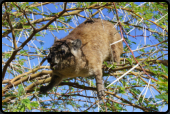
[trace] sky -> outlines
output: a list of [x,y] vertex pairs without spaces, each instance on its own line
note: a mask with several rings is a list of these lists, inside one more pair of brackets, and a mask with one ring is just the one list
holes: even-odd
[[[132,40],[133,41],[137,43],[132,45],[132,50],[136,50],[138,48],[139,44],[143,45],[148,44],[153,45],[159,43],[155,40],[152,39],[155,39],[151,36],[148,38],[144,38],[143,36],[139,37],[136,38],[136,39],[129,36],[128,35],[128,39]],[[45,30],[41,32],[46,34],[43,36],[45,37],[36,37],[37,39],[42,40],[43,40],[44,46],[43,44],[43,49],[47,49],[51,47],[53,44],[54,38],[50,31]],[[54,5],[50,4],[43,6],[43,10],[42,7],[40,7],[38,8],[42,11],[46,11],[51,12],[49,11],[56,12],[62,11],[59,5],[58,8],[54,7]],[[38,65],[41,61],[42,60],[40,57],[39,59],[31,60],[31,62],[25,62],[24,65],[25,67],[29,67],[31,68],[34,66]],[[96,17],[101,17],[102,19],[113,18],[113,14],[112,13],[108,14],[107,11],[108,10],[102,10],[102,12],[103,14],[100,14],[96,15]],[[70,26],[75,27],[79,25],[79,23],[81,23],[86,19],[80,18],[76,18],[74,15],[74,19],[73,18],[72,23],[69,23]],[[60,30],[59,32],[54,32],[52,33],[60,39],[63,38],[69,34],[69,32],[65,32],[64,30]],[[150,34],[147,30],[146,33],[144,28],[143,31],[133,30],[131,31],[131,35],[136,35],[134,34],[141,35],[142,35],[144,32],[147,37]],[[41,48],[42,46],[41,44],[36,41],[31,41],[27,44],[29,45]],[[8,45],[13,46],[12,42],[9,42],[6,38],[2,38],[2,42],[7,44]],[[10,48],[4,45],[2,45],[2,52],[11,50]],[[24,37],[18,37],[17,40],[24,42],[28,36],[26,37],[22,36]],[[31,48],[28,48],[26,45],[24,48],[25,50],[29,50],[31,52],[35,52],[35,49]],[[146,96],[150,96],[151,94],[149,90],[148,91],[146,95]],[[162,111],[166,111],[167,110],[167,106],[165,106],[162,110]],[[38,19],[43,17],[41,16],[37,16],[33,18],[36,19],[34,18]],[[126,14],[124,14],[125,20],[126,22],[128,19],[126,16]],[[135,56],[138,56],[139,54],[138,52],[134,52]],[[133,110],[131,106],[130,108],[129,106],[128,111],[132,111]],[[85,12],[81,12],[80,14],[86,16]],[[46,60],[43,65],[49,65]],[[136,4],[140,5],[144,4],[141,2],[136,3]],[[56,25],[58,23],[54,22],[53,21],[52,25]],[[20,58],[30,59],[27,57],[21,57],[20,55]],[[49,97],[47,98],[42,98],[42,100],[50,99],[49,98]],[[120,10],[117,12],[120,14],[123,12]],[[11,76],[7,76],[4,78],[12,78]],[[145,49],[146,51],[150,49],[152,48],[147,48]],[[151,27],[154,29],[157,27],[153,26]],[[126,54],[128,57],[132,54]],[[111,78],[112,81],[111,82],[115,80],[114,78]],[[96,12],[98,10],[93,10],[93,12]],[[68,4],[69,7],[71,7],[71,4]],[[151,42],[150,43],[150,38],[153,41]],[[18,43],[18,48],[20,45],[20,43]],[[31,14],[30,17],[32,19],[33,19]],[[48,22],[44,22],[45,25]],[[138,109],[134,111],[139,111]],[[103,15],[106,15],[104,18]],[[125,43],[122,44],[125,46]],[[125,95],[124,98],[127,98]],[[75,20],[78,20],[78,22],[76,21]],[[137,22],[135,21],[134,21],[135,23]],[[11,36],[11,35],[12,34],[8,35]],[[89,91],[88,94],[90,93]],[[23,32],[21,33],[23,34]],[[67,87],[66,85],[65,87]],[[17,76],[17,73],[16,74]]]

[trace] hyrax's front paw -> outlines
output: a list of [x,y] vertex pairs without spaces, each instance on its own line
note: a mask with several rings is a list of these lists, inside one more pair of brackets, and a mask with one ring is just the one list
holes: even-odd
[[44,93],[43,94],[47,93],[47,89],[46,86],[41,86],[40,89],[40,93]]
[[99,91],[98,90],[98,95],[99,99],[102,99],[103,96],[104,98],[105,94],[105,90],[103,89]]

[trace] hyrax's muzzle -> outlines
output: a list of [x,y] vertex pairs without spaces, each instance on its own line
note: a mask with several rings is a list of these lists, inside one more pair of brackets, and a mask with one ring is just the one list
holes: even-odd
[[50,68],[52,69],[56,62],[55,61],[55,53],[51,53],[51,51],[47,57],[47,60],[50,64]]
[[51,69],[53,69],[54,66],[57,65],[63,61],[61,60],[65,58],[65,53],[66,53],[64,49],[62,48],[57,49],[55,48],[51,48],[50,51],[49,55],[47,56],[47,60],[50,64]]

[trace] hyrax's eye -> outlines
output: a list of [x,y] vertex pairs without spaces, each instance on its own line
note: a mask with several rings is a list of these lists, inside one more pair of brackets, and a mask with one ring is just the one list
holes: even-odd
[[62,48],[60,52],[62,53],[60,54],[65,54],[65,50],[63,49]]
[[57,48],[55,47],[53,47],[54,52]]

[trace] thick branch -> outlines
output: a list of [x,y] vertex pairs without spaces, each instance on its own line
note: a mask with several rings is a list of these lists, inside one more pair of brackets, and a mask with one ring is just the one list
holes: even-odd
[[29,79],[29,80],[33,79],[37,77],[39,77],[43,75],[51,74],[53,72],[51,71],[42,71],[35,74],[32,74],[32,75],[21,78],[21,79],[9,84],[3,88],[2,93],[5,93],[6,92],[8,88],[10,88],[14,86],[18,86],[17,85],[26,81]]

